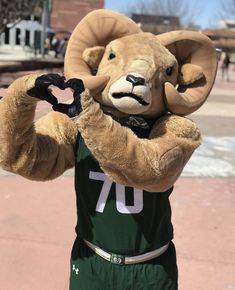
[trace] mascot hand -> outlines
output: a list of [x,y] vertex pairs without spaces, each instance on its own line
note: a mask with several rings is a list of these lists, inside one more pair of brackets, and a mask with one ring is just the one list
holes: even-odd
[[63,90],[65,89],[65,82],[64,84],[65,77],[61,76],[58,74],[46,74],[41,76],[36,79],[34,87],[27,91],[27,95],[37,98],[41,100],[44,100],[53,105],[57,104],[58,102],[56,97],[54,96],[49,88],[50,85],[53,85]]
[[73,79],[68,80],[64,85],[64,88],[70,88],[74,91],[73,96],[74,101],[70,104],[66,104],[60,103],[53,105],[53,110],[61,112],[67,115],[72,118],[73,117],[74,117],[80,113],[82,109],[81,105],[80,94],[85,90],[84,85],[82,80],[73,78]]

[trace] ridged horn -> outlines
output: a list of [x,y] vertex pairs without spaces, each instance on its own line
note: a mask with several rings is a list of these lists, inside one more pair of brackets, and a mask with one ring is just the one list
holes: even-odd
[[174,54],[180,66],[186,63],[189,63],[197,65],[201,67],[203,72],[203,78],[190,85],[181,85],[176,89],[172,84],[168,83],[165,84],[165,99],[168,110],[173,113],[179,115],[187,115],[197,110],[206,100],[211,90],[215,80],[217,68],[217,60],[215,47],[210,39],[206,36],[199,32],[191,31],[172,31],[157,36],[157,39],[173,54]]
[[83,59],[82,54],[85,49],[89,47],[100,46],[105,46],[112,40],[128,35],[142,32],[136,23],[129,18],[118,13],[103,9],[95,10],[86,15],[78,24],[75,28],[68,43],[65,58],[65,75],[67,79],[74,78],[79,78],[83,80],[85,87],[89,89],[94,93],[101,91],[105,86],[109,80],[109,76],[92,76],[90,69]]

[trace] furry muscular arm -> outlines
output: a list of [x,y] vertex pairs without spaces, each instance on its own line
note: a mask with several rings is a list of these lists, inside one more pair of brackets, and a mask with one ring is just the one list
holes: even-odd
[[4,169],[21,175],[29,179],[36,180],[47,180],[52,179],[60,175],[66,170],[74,166],[74,148],[75,140],[78,130],[76,124],[64,114],[52,112],[41,118],[34,124],[35,111],[38,99],[27,95],[27,91],[34,86],[35,80],[38,76],[36,75],[30,75],[16,80],[8,89],[6,94],[0,102],[0,122],[1,126],[0,133],[0,166]]
[[83,110],[78,119],[79,130],[89,148],[99,162],[104,171],[108,175],[116,182],[129,186],[144,189],[148,191],[164,191],[170,188],[176,181],[193,152],[200,144],[200,134],[194,123],[188,119],[176,116],[167,116],[160,119],[154,126],[151,132],[149,139],[140,139],[128,128],[122,126],[110,117],[104,114],[100,107],[100,105],[91,98],[87,89],[82,95],[81,101],[82,101]]

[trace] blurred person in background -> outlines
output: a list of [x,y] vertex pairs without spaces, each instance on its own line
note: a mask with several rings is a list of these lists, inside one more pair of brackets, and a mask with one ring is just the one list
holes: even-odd
[[231,63],[229,54],[227,52],[223,52],[225,53],[222,53],[221,58],[221,65],[220,63],[222,75],[222,79],[223,81],[226,77],[227,82],[228,81],[230,80],[229,75],[229,69],[230,63]]
[[60,40],[56,38],[58,37],[54,36],[53,37],[53,38],[51,42],[51,48],[54,52],[55,59],[56,58],[58,57],[58,48],[60,44]]
[[46,55],[50,53],[49,52],[51,48],[50,38],[48,37],[46,37],[44,45],[44,51]]

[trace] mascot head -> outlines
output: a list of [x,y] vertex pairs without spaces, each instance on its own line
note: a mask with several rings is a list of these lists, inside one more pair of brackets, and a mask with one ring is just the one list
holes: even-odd
[[111,112],[115,115],[121,116],[132,115],[139,115],[149,118],[154,118],[169,112],[179,115],[187,115],[198,109],[207,99],[215,79],[217,64],[215,48],[210,40],[202,33],[191,31],[173,31],[158,35],[142,32],[138,25],[126,16],[106,10],[97,10],[88,14],[77,26],[74,30],[69,41],[65,59],[65,75],[67,79],[74,78],[80,78],[91,92],[93,96],[101,105],[104,111]]

